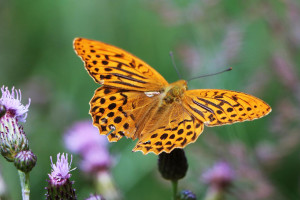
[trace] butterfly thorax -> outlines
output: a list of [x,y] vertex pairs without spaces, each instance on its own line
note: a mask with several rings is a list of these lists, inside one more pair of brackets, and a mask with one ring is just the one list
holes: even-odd
[[184,80],[180,80],[175,82],[171,84],[170,84],[166,87],[164,91],[165,95],[163,99],[163,103],[166,104],[172,104],[174,102],[180,102],[181,99],[187,89],[187,82]]

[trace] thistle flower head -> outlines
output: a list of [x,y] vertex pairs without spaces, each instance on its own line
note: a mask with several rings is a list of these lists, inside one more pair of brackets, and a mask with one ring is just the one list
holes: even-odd
[[211,168],[202,174],[202,180],[206,183],[214,187],[221,189],[226,189],[232,182],[234,178],[234,172],[227,162],[221,161],[219,162],[218,162]]
[[82,153],[82,159],[80,165],[81,170],[87,173],[93,173],[98,172],[103,170],[107,170],[111,165],[111,159],[110,155],[106,149],[102,147],[91,147],[87,149],[83,155]]
[[72,157],[71,155],[71,160],[69,165],[68,158],[68,154],[62,154],[61,156],[60,152],[57,156],[57,160],[56,164],[53,163],[52,158],[53,157],[50,157],[52,170],[51,169],[51,174],[48,174],[50,180],[48,180],[48,187],[44,188],[47,190],[46,197],[47,200],[57,199],[61,199],[76,200],[77,198],[75,193],[75,189],[73,189],[72,184],[73,186],[73,181],[68,180],[71,176],[70,172],[71,170]]
[[80,164],[80,168],[84,171],[88,173],[93,173],[108,169],[111,165],[111,157],[108,151],[107,146],[108,143],[106,138],[100,135],[97,128],[92,125],[92,121],[88,120],[82,121],[77,122],[71,127],[67,131],[64,137],[65,144],[69,150],[80,155],[83,158]]
[[87,198],[84,200],[105,200],[103,196],[95,194],[92,194]]
[[50,184],[55,185],[63,185],[71,176],[72,175],[68,172],[73,171],[71,170],[72,156],[71,157],[70,165],[68,162],[68,154],[65,155],[65,154],[60,155],[60,152],[57,156],[57,161],[55,165],[53,162],[52,157],[50,157],[52,170],[51,174],[49,174],[50,182]]
[[26,120],[28,109],[30,105],[30,98],[28,104],[24,106],[21,102],[21,90],[18,90],[13,87],[11,91],[11,93],[8,89],[8,87],[6,87],[2,86],[1,91],[2,95],[0,99],[0,104],[5,107],[7,116],[10,117],[16,118],[18,121],[25,122]]
[[82,154],[84,154],[84,151],[91,147],[97,146],[106,148],[108,143],[106,138],[99,135],[99,132],[97,128],[92,125],[92,121],[90,120],[83,120],[85,121],[80,121],[75,123],[67,130],[65,135],[64,136],[64,140],[66,145],[69,150],[75,153]]

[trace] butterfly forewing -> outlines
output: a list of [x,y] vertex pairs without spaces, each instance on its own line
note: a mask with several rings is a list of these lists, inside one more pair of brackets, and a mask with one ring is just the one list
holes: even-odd
[[74,48],[77,54],[81,57],[85,64],[86,69],[96,82],[104,85],[112,87],[138,91],[157,91],[161,90],[164,86],[168,85],[167,81],[156,71],[147,64],[135,56],[121,49],[111,45],[104,43],[92,40],[81,38],[76,38],[74,41]]
[[191,113],[200,120],[204,122],[208,126],[214,126],[227,124],[260,118],[268,114],[271,110],[270,106],[263,101],[255,97],[245,93],[226,90],[210,89],[200,89],[198,90],[190,90],[186,92],[183,102],[184,102],[184,107]]

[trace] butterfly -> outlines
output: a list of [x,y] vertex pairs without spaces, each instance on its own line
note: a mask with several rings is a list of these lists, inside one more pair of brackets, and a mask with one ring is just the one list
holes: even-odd
[[156,70],[140,59],[126,51],[112,45],[97,41],[81,38],[74,38],[74,49],[78,56],[83,60],[86,69],[95,82],[102,85],[95,92],[90,102],[90,113],[93,119],[93,125],[98,127],[100,134],[107,135],[109,142],[116,142],[125,136],[133,140],[139,139],[133,151],[141,151],[145,154],[152,152],[156,154],[163,152],[169,153],[175,148],[182,148],[191,143],[195,142],[204,129],[204,125],[209,126],[217,126],[261,118],[271,112],[271,107],[263,101],[255,97],[245,93],[227,90],[215,89],[205,89],[187,90],[187,82],[182,80],[169,84]]

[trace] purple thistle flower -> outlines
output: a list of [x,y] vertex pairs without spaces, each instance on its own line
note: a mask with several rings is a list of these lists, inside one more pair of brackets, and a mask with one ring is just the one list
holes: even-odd
[[92,121],[88,120],[77,122],[67,130],[64,139],[67,148],[71,151],[75,153],[79,154],[82,159],[80,165],[81,170],[85,172],[93,178],[95,179],[98,191],[97,192],[103,195],[106,199],[120,199],[120,195],[115,187],[114,182],[110,174],[109,169],[111,165],[112,160],[107,147],[108,143],[106,136],[100,135],[98,129],[92,125]]
[[68,160],[68,154],[66,154],[66,157],[63,153],[60,157],[60,152],[57,156],[57,160],[56,164],[54,164],[51,156],[50,157],[52,170],[51,174],[48,174],[50,179],[50,184],[55,185],[63,185],[71,176],[71,174],[69,172],[71,171],[72,155],[71,156],[71,160],[69,165]]
[[94,146],[90,147],[84,152],[81,163],[80,162],[80,167],[83,171],[88,173],[102,171],[102,170],[106,170],[110,167],[111,163],[111,159],[109,154],[106,148],[102,147],[99,147]]
[[67,147],[71,152],[79,154],[83,158],[80,165],[82,170],[89,173],[93,173],[99,171],[104,170],[109,168],[111,164],[111,158],[107,148],[108,142],[106,137],[99,135],[98,129],[91,124],[93,123],[89,120],[81,121],[74,124],[66,133],[64,137],[64,140]]
[[205,172],[202,175],[202,180],[206,183],[213,187],[215,187],[222,190],[222,189],[226,189],[232,182],[234,178],[234,172],[227,162],[221,161],[216,163],[215,163],[213,167],[209,169]]
[[55,165],[53,162],[52,157],[50,157],[52,170],[51,174],[48,174],[50,180],[48,180],[48,187],[44,188],[47,189],[46,199],[50,200],[55,199],[66,199],[73,200],[77,199],[75,192],[75,189],[71,188],[74,182],[69,180],[71,176],[70,171],[71,171],[75,169],[71,170],[72,156],[71,154],[71,160],[69,165],[68,158],[68,154],[62,154],[61,156],[60,152],[57,156],[57,160]]
[[88,199],[87,197],[85,200],[105,200],[103,196],[95,194],[91,194]]
[[24,106],[25,105],[21,104],[21,90],[17,90],[13,87],[11,91],[11,93],[8,89],[8,87],[1,86],[3,87],[1,89],[2,95],[0,99],[0,104],[4,106],[6,109],[6,114],[8,117],[12,117],[17,119],[18,121],[25,122],[26,120],[28,110],[31,101],[30,98],[28,104]]
[[99,132],[97,128],[92,125],[92,121],[88,120],[83,120],[85,121],[80,121],[75,123],[67,130],[65,135],[64,138],[65,143],[68,149],[73,152],[76,153],[82,154],[86,149],[92,146],[100,146],[106,148],[108,143],[106,138],[103,136],[99,135]]

